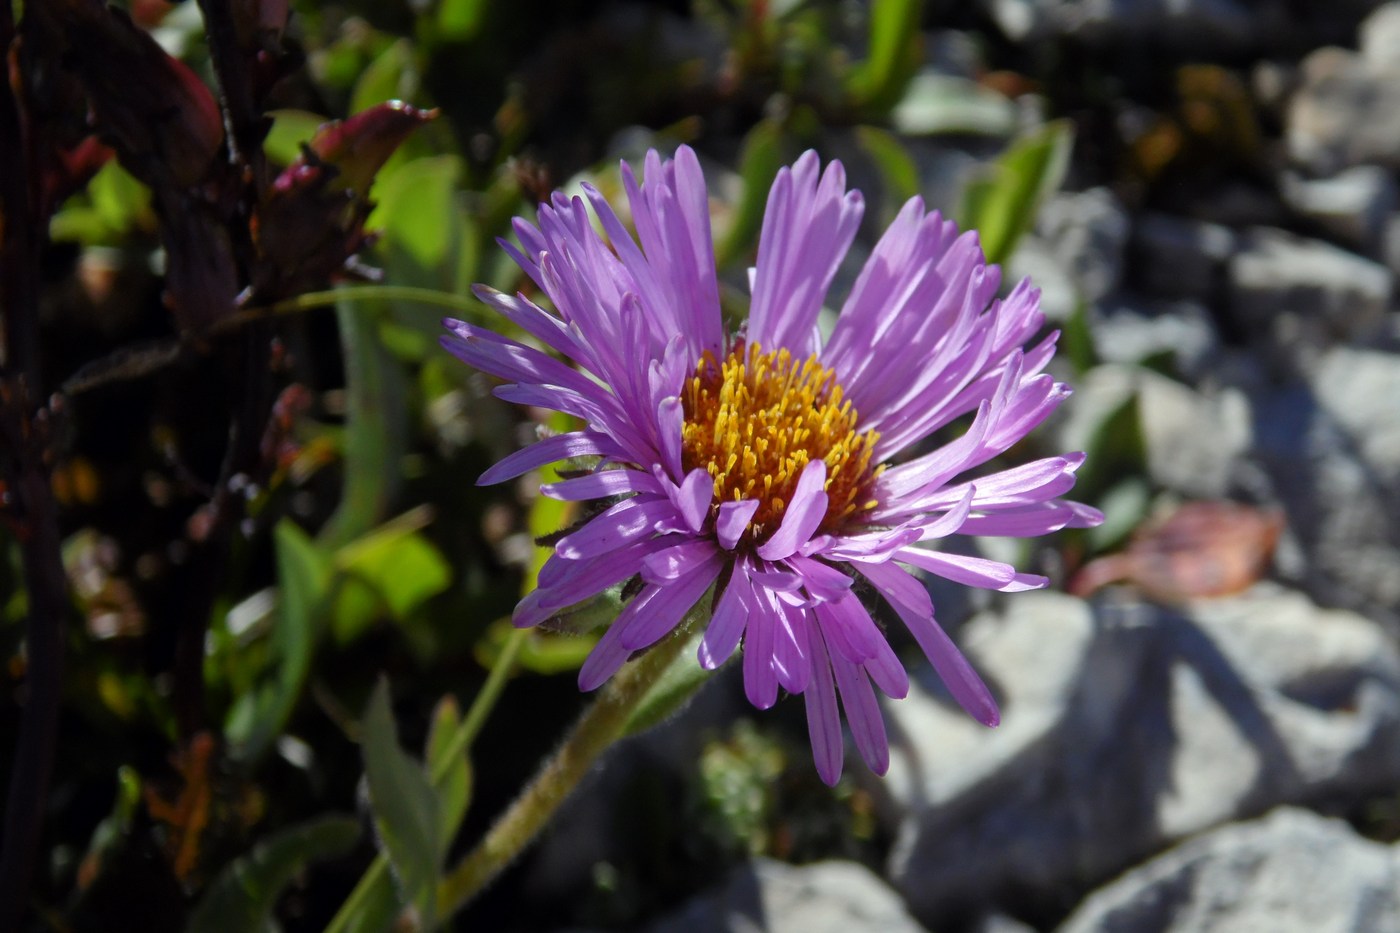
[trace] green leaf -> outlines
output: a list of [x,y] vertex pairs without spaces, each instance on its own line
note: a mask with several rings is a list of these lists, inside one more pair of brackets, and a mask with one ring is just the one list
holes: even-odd
[[306,111],[290,109],[271,111],[272,125],[264,141],[264,152],[272,162],[285,166],[290,164],[301,155],[301,145],[310,141],[319,127],[329,121],[326,117]]
[[401,100],[412,102],[417,95],[419,78],[412,44],[406,39],[395,42],[384,49],[366,68],[356,83],[351,96],[350,114],[354,114],[391,100]]
[[378,340],[378,324],[384,313],[380,302],[343,300],[336,306],[346,373],[346,396],[347,410],[343,446],[344,485],[340,506],[319,535],[322,543],[332,547],[343,545],[374,528],[386,516],[401,481],[400,462],[408,443],[407,402],[407,377],[401,365]]
[[89,184],[88,191],[93,207],[105,225],[114,232],[124,233],[138,223],[139,218],[150,210],[151,196],[147,187],[131,175],[113,158],[94,175]]
[[425,750],[429,773],[444,775],[436,784],[442,809],[442,832],[439,837],[440,848],[439,857],[444,858],[469,805],[472,788],[472,774],[467,756],[463,753],[449,762],[446,757],[450,752],[453,739],[461,724],[460,709],[454,697],[449,694],[440,700],[434,711]]
[[739,163],[739,173],[743,181],[743,193],[737,206],[727,234],[717,251],[717,264],[722,266],[746,252],[758,236],[770,187],[783,163],[783,133],[778,123],[772,120],[764,120],[755,125],[745,137]]
[[919,193],[921,187],[916,164],[908,152],[895,136],[884,130],[870,126],[858,126],[855,130],[856,139],[861,148],[871,157],[879,171],[887,196],[886,200],[892,202],[896,210],[905,201]]
[[[695,651],[704,632],[698,630],[690,639],[691,643],[684,648],[636,705],[623,728],[623,735],[631,735],[653,727],[680,710],[715,672],[699,666]],[[698,605],[708,606],[710,597],[707,593]]]
[[279,611],[271,639],[273,673],[251,691],[237,699],[230,710],[225,728],[232,758],[242,761],[257,759],[282,731],[300,697],[312,660],[331,580],[330,558],[292,521],[284,519],[274,528],[274,544],[279,591]]
[[924,71],[914,77],[902,98],[890,113],[891,123],[901,133],[913,136],[950,134],[1007,137],[1015,131],[1017,116],[1016,105],[1004,96],[969,79]]
[[1093,553],[1100,553],[1117,548],[1129,538],[1134,531],[1146,521],[1151,507],[1151,496],[1148,482],[1140,476],[1130,476],[1121,480],[1095,499],[1104,515],[1104,523],[1088,530],[1087,535]]
[[847,84],[848,91],[856,102],[883,114],[899,100],[920,59],[921,34],[919,29],[922,0],[875,0],[870,9],[869,55],[866,60],[851,71]]
[[409,903],[417,909],[421,928],[431,930],[435,921],[435,894],[442,850],[442,804],[423,768],[400,749],[391,709],[387,681],[381,680],[374,690],[364,719],[362,743],[370,800],[376,827],[391,864]]
[[463,160],[454,154],[414,159],[403,163],[386,176],[382,173],[375,191],[379,204],[366,223],[369,227],[381,230],[386,244],[400,248],[423,269],[437,269],[447,258],[450,250],[460,242],[462,231],[461,213],[457,201],[457,188],[464,171]]
[[349,816],[327,816],[286,829],[260,842],[246,855],[235,860],[210,884],[191,914],[187,928],[205,933],[256,933],[277,929],[272,919],[272,913],[282,889],[312,862],[343,856],[354,846],[360,835],[360,822]]
[[437,9],[436,22],[437,28],[432,37],[440,41],[464,42],[473,38],[480,28],[487,5],[487,0],[442,0]]
[[417,531],[398,521],[386,524],[340,549],[335,556],[335,563],[342,576],[336,596],[337,610],[333,618],[334,633],[338,641],[348,641],[373,619],[381,607],[396,621],[405,621],[410,613],[430,598],[447,589],[451,582],[452,569],[439,550]]
[[959,215],[960,227],[979,231],[983,249],[989,262],[1001,263],[1011,255],[1020,237],[1031,227],[1044,200],[1060,186],[1066,172],[1073,140],[1072,130],[1066,121],[1056,121],[1014,144],[996,160],[988,176],[974,181],[965,189]]

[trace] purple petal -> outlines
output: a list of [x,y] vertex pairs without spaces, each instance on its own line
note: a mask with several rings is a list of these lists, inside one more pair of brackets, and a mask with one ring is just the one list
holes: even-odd
[[714,481],[705,468],[696,468],[686,475],[673,501],[690,531],[698,534],[708,517],[710,505],[713,499]]
[[703,539],[685,539],[682,535],[671,536],[680,539],[676,544],[648,555],[642,560],[643,576],[646,582],[659,585],[668,585],[707,563],[719,559],[719,552],[710,541]]
[[1014,568],[1007,564],[983,558],[939,552],[909,546],[896,553],[896,559],[957,583],[985,589],[999,589],[1013,582],[1016,576]]
[[995,726],[1000,718],[995,700],[980,677],[934,619],[931,600],[924,586],[902,569],[890,563],[861,565],[857,568],[875,587],[901,618],[955,699],[967,712],[984,725]]
[[616,443],[609,437],[593,432],[573,432],[546,438],[507,456],[483,473],[476,485],[490,485],[514,478],[546,464],[569,458],[585,456],[597,456],[610,457],[619,453]]
[[864,667],[877,686],[891,698],[901,699],[907,696],[909,691],[909,682],[907,672],[889,644],[882,639],[877,654],[866,662]]
[[843,761],[843,740],[830,659],[823,643],[820,628],[815,626],[810,639],[812,653],[811,664],[811,681],[805,693],[809,738],[812,746],[814,761],[820,778],[829,786],[834,786],[840,777]]
[[746,633],[743,657],[743,673],[745,692],[751,704],[760,709],[768,709],[776,702],[778,683],[773,667],[774,628],[777,623],[776,616],[779,611],[771,594],[755,586]]
[[774,667],[776,676],[781,686],[791,694],[801,694],[806,688],[810,679],[810,650],[807,646],[807,636],[806,609],[779,605],[774,638]]
[[641,471],[629,469],[607,469],[581,476],[542,485],[539,491],[546,496],[566,501],[582,501],[638,492],[659,493],[660,489],[654,478]]
[[557,555],[569,559],[578,559],[591,556],[596,552],[612,550],[636,538],[653,534],[657,524],[675,516],[674,506],[665,498],[651,499],[638,497],[625,500],[605,510],[582,527],[559,540],[554,548]]
[[779,527],[764,544],[755,549],[757,554],[762,559],[771,561],[783,559],[797,553],[799,547],[807,542],[818,528],[826,513],[828,501],[824,488],[826,477],[826,466],[823,460],[818,459],[810,462],[805,466],[793,493],[792,502],[788,503]]
[[580,670],[578,677],[578,686],[581,691],[589,692],[600,686],[614,674],[631,655],[631,651],[620,645],[620,628],[615,622],[604,634],[586,659]]
[[716,521],[716,535],[721,547],[732,551],[747,527],[759,505],[758,500],[746,499],[744,500],[722,502],[719,506]]
[[885,639],[857,597],[848,592],[844,598],[835,602],[820,602],[814,608],[827,645],[856,665],[861,664],[878,654],[878,644]]
[[801,578],[804,588],[817,601],[835,601],[843,598],[849,592],[854,580],[848,575],[822,561],[795,555],[784,562]]
[[[620,640],[623,647],[635,650],[651,645],[673,630],[707,590],[718,575],[722,563],[716,555],[699,564],[688,574],[667,585],[651,585],[633,602],[639,602],[649,589],[653,594],[644,607],[639,606],[637,611],[625,626]],[[616,624],[621,625],[623,621],[621,614]]]
[[888,770],[889,754],[887,737],[882,715],[878,703],[864,671],[836,652],[830,656],[831,665],[857,749],[868,766],[876,774],[882,775]]
[[743,560],[736,562],[730,581],[720,596],[711,620],[707,627],[699,647],[697,657],[702,667],[713,670],[723,663],[731,656],[743,634],[750,611],[749,604],[753,601]]

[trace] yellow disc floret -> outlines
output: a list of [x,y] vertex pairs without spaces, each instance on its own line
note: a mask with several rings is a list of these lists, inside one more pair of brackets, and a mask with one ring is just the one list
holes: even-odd
[[877,505],[868,495],[869,482],[880,472],[869,468],[877,433],[857,431],[857,414],[832,373],[813,356],[798,364],[786,349],[766,353],[757,345],[740,343],[721,364],[708,352],[684,387],[683,466],[686,471],[705,467],[713,478],[717,502],[753,499],[759,503],[744,538],[759,544],[777,528],[805,466],[816,459],[825,460],[828,509],[820,530],[832,532],[850,517]]

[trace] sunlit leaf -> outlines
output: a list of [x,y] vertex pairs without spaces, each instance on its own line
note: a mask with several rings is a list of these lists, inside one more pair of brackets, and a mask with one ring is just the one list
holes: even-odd
[[284,830],[259,843],[247,854],[235,860],[210,884],[189,917],[187,929],[210,933],[259,933],[273,928],[272,912],[283,889],[311,863],[339,857],[347,853],[358,840],[361,831],[359,822],[350,816],[326,816]]
[[274,539],[279,596],[278,616],[272,634],[272,674],[251,691],[237,699],[230,711],[225,729],[231,755],[240,761],[258,758],[282,731],[298,700],[310,668],[328,594],[332,570],[330,559],[305,532],[289,520],[283,520],[274,528]]
[[461,723],[460,709],[454,697],[446,695],[439,701],[434,711],[425,750],[425,758],[430,773],[442,773],[446,775],[437,785],[441,807],[442,831],[439,836],[440,856],[444,858],[470,802],[472,774],[467,756],[463,753],[448,763],[447,758],[453,738]]
[[381,680],[374,691],[364,718],[362,746],[374,822],[397,878],[409,901],[418,911],[420,925],[427,930],[433,927],[436,888],[441,854],[442,808],[440,801],[421,765],[404,753],[400,747],[390,705],[387,681]]
[[859,126],[855,131],[857,140],[862,149],[871,157],[879,171],[887,198],[896,208],[905,201],[919,193],[920,185],[917,167],[909,153],[894,135],[884,130],[870,126]]
[[352,92],[349,113],[359,113],[384,102],[395,100],[412,101],[417,95],[419,77],[412,44],[405,39],[387,46],[369,65],[360,76]]
[[879,113],[887,110],[897,102],[920,60],[921,34],[919,29],[922,0],[874,0],[869,9],[869,50],[867,59],[851,72],[848,82],[848,90],[857,102]]
[[380,230],[387,244],[401,248],[423,268],[433,269],[442,264],[461,237],[460,212],[457,205],[456,192],[463,170],[462,159],[454,154],[415,159],[399,165],[392,173],[381,179],[376,191],[378,206],[366,223],[372,228]]
[[328,118],[308,111],[287,109],[275,111],[269,114],[273,122],[264,141],[264,152],[272,162],[285,166],[293,162],[302,154],[301,146],[311,139],[319,127],[328,122]]
[[975,229],[979,232],[983,249],[989,262],[1000,263],[1010,256],[1021,236],[1032,226],[1044,200],[1060,186],[1066,172],[1073,140],[1072,130],[1067,122],[1057,121],[1015,143],[996,160],[987,176],[973,181],[965,189],[959,215],[960,225],[965,229]]

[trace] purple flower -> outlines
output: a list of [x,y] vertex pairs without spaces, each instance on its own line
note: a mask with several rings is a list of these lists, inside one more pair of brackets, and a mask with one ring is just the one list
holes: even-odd
[[[577,369],[533,347],[453,319],[442,344],[462,360],[509,382],[495,391],[503,399],[565,412],[587,423],[580,431],[549,437],[503,459],[479,479],[489,485],[565,458],[587,458],[588,471],[542,487],[543,494],[565,500],[604,500],[606,507],[558,541],[534,591],[515,610],[515,624],[530,627],[619,583],[639,578],[640,587],[592,652],[578,676],[583,690],[599,687],[634,653],[668,635],[703,597],[713,610],[699,647],[699,664],[715,669],[743,643],[743,680],[751,703],[767,709],[782,690],[804,696],[817,771],[829,785],[841,775],[843,747],[838,694],[862,759],[878,774],[888,767],[888,743],[873,685],[895,699],[907,695],[909,679],[870,612],[881,600],[904,622],[958,702],[981,723],[996,725],[999,711],[987,687],[935,620],[930,595],[905,565],[967,585],[1009,592],[1043,587],[1048,581],[993,560],[942,552],[923,545],[953,534],[1032,536],[1102,521],[1095,509],[1058,498],[1072,487],[1083,454],[1053,457],[967,479],[963,476],[1007,450],[1043,420],[1070,392],[1042,371],[1053,355],[1055,333],[1024,349],[1044,324],[1036,290],[1024,281],[998,300],[999,269],[987,265],[977,239],[911,199],[875,247],[824,341],[817,314],[861,220],[863,197],[846,189],[844,169],[809,152],[776,176],[763,221],[747,326],[727,333],[719,302],[705,183],[695,153],[683,146],[671,162],[649,152],[641,185],[625,163],[621,170],[636,231],[635,240],[596,189],[583,188],[603,235],[596,230],[583,199],[556,195],[539,209],[538,227],[516,220],[521,249],[502,244],[551,301],[555,312],[479,285],[476,296]],[[970,426],[949,443],[929,448],[924,439],[970,413]]]

